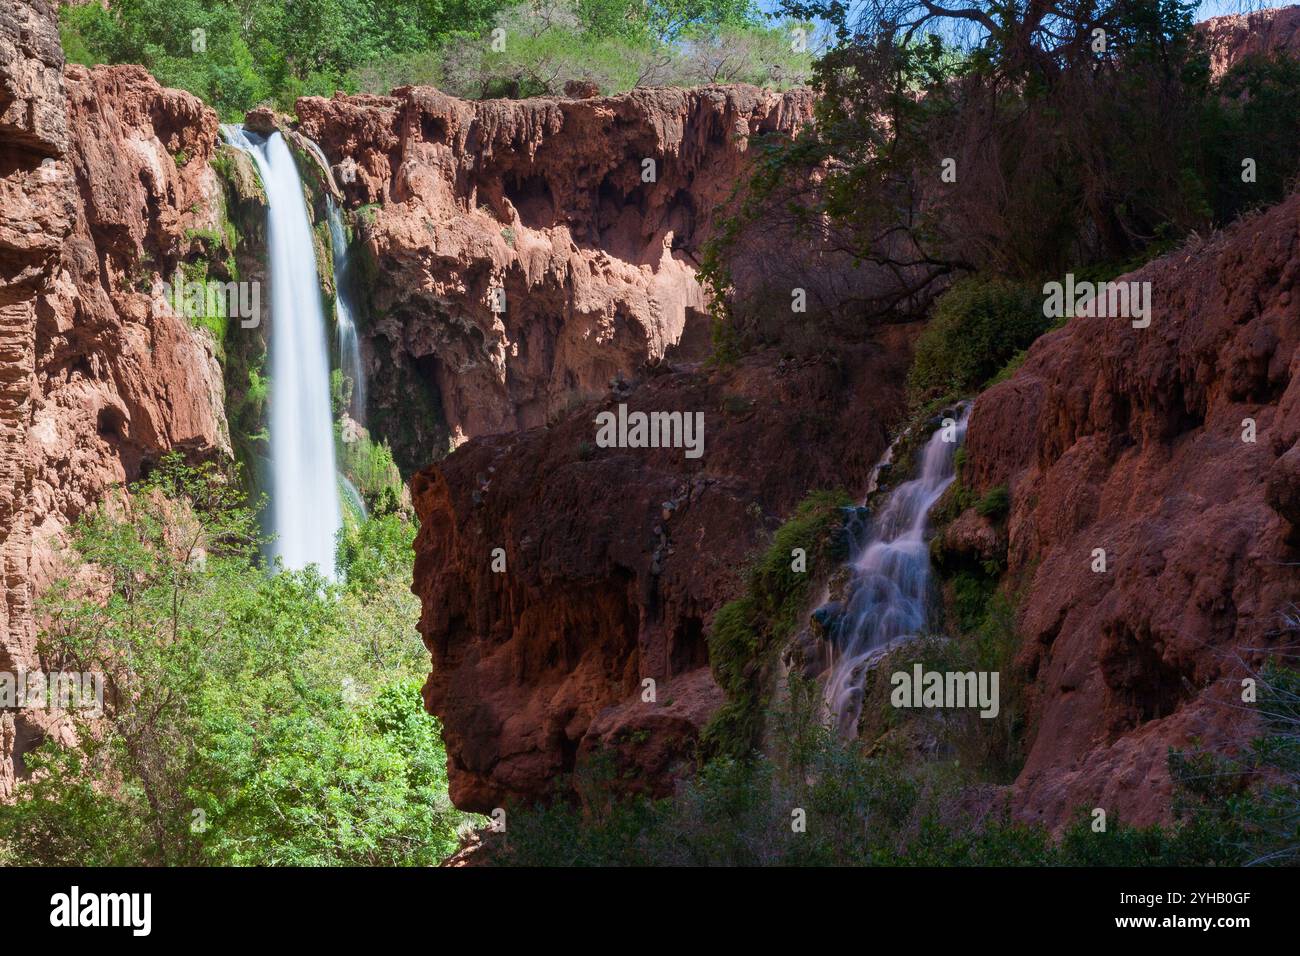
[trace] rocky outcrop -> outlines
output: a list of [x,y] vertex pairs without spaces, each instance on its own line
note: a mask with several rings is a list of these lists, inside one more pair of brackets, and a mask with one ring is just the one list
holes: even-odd
[[[173,447],[210,455],[226,448],[220,373],[210,340],[150,293],[184,255],[192,231],[213,227],[220,212],[216,180],[206,161],[216,139],[216,116],[189,94],[163,89],[142,70],[130,67],[64,70],[54,5],[41,0],[0,0],[0,542],[4,595],[0,608],[0,670],[39,670],[32,597],[54,572],[55,545],[66,526],[112,484],[136,477],[146,461]],[[49,712],[23,711],[0,713],[0,795],[8,793],[24,753],[57,727]]]
[[[68,137],[62,78],[63,59],[53,7],[45,1],[0,0],[0,571],[3,575],[3,599],[0,603],[0,670],[11,672],[29,663],[35,650],[29,578],[32,516],[27,499],[31,473],[28,444],[36,358],[35,330],[39,294],[47,289],[74,218],[75,186],[67,157]],[[15,770],[12,755],[30,746],[41,726],[20,714],[0,711],[0,797],[10,792]]]
[[1279,55],[1300,56],[1300,6],[1289,6],[1272,9],[1260,10],[1250,13],[1212,18],[1198,25],[1197,31],[1204,41],[1210,57],[1211,72],[1214,77],[1220,77],[1236,64],[1249,57]]
[[[1296,600],[1300,437],[1300,195],[1124,278],[1152,284],[1151,327],[1140,330],[1121,318],[1077,318],[1036,342],[1019,372],[979,397],[971,418],[964,475],[977,495],[1001,484],[1010,487],[1007,556],[1010,574],[1023,585],[1021,661],[1031,681],[1031,747],[1015,789],[1016,811],[1024,818],[1059,825],[1078,807],[1102,807],[1135,824],[1162,819],[1169,814],[1171,787],[1165,760],[1169,747],[1201,746],[1231,753],[1252,731],[1250,709],[1242,706],[1240,681],[1265,651],[1296,640],[1281,631],[1280,613]],[[1105,550],[1105,571],[1093,571],[1099,548]]]
[[[702,246],[742,171],[753,136],[791,131],[810,119],[812,100],[807,90],[780,94],[737,85],[689,90],[647,89],[607,98],[464,102],[427,88],[402,88],[391,95],[300,99],[301,130],[321,145],[349,202],[359,207],[373,280],[368,348],[375,385],[370,404],[377,417],[388,407],[410,417],[409,398],[383,383],[404,381],[390,370],[411,366],[433,389],[452,446],[470,437],[536,427],[573,404],[601,394],[614,374],[631,375],[646,362],[699,353],[707,341],[706,298],[696,277]],[[402,442],[399,427],[387,429],[400,451],[423,466],[429,457],[429,435]]]
[[222,401],[222,377],[211,335],[173,312],[160,287],[173,281],[182,258],[203,245],[199,234],[219,229],[222,204],[219,183],[208,161],[217,143],[217,116],[192,94],[161,88],[144,69],[133,67],[69,68],[66,72],[67,108],[72,133],[69,152],[79,195],[76,219],[38,325],[37,401],[33,407],[34,511],[52,524],[37,535],[50,535],[100,497],[106,486],[136,477],[144,463],[169,449],[185,449],[199,456],[229,451]]
[[[731,371],[666,370],[563,416],[549,427],[476,439],[414,478],[411,489],[422,526],[416,544],[415,590],[423,602],[420,628],[434,665],[424,691],[428,708],[443,720],[452,800],[463,809],[480,810],[572,793],[573,774],[606,772],[629,787],[661,795],[690,762],[699,730],[723,701],[710,673],[706,636],[716,609],[739,593],[746,564],[781,519],[812,489],[844,487],[860,494],[903,406],[902,387],[913,327],[883,329],[878,339],[803,361],[787,361],[770,352],[748,357]],[[598,448],[595,414],[623,402],[633,411],[704,413],[704,455],[688,460],[681,449]],[[647,678],[655,682],[654,702],[643,699]]]

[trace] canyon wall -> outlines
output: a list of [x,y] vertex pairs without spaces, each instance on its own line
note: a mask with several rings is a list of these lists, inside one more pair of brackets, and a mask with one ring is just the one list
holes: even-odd
[[[379,203],[366,239],[379,265],[380,340],[412,357],[436,380],[455,444],[476,438],[411,482],[421,522],[414,587],[424,606],[420,629],[434,658],[425,701],[443,720],[453,802],[474,811],[571,792],[572,778],[606,754],[629,789],[667,793],[721,696],[709,673],[705,635],[719,606],[741,591],[740,567],[808,489],[840,486],[859,493],[901,409],[911,330],[890,333],[888,362],[870,347],[778,373],[774,355],[750,356],[735,373],[676,367],[672,339],[703,310],[691,272],[694,252],[738,174],[746,130],[790,130],[807,116],[806,94],[760,95],[747,90],[645,91],[606,100],[465,104],[426,90],[300,102],[304,130],[321,141],[353,203]],[[1105,806],[1138,823],[1167,817],[1171,787],[1164,761],[1168,745],[1237,739],[1229,676],[1237,643],[1262,640],[1286,601],[1284,521],[1264,499],[1267,473],[1294,435],[1274,427],[1295,341],[1281,323],[1291,272],[1285,212],[1259,241],[1241,233],[1160,264],[1158,317],[1149,333],[1082,322],[1043,340],[1017,378],[982,397],[972,420],[970,464],[980,491],[1012,483],[1011,573],[1033,579],[1023,611],[1035,739],[1013,801],[1020,816],[1058,826],[1080,805]],[[594,415],[625,400],[633,409],[705,411],[708,453],[697,463],[669,451],[596,449]],[[1228,22],[1204,25],[1218,72],[1250,54],[1291,47],[1288,10],[1258,38]],[[1243,406],[1261,416],[1261,443],[1246,447],[1226,428]],[[663,374],[611,383],[616,370],[665,356]],[[1092,547],[1109,547],[1115,564],[1108,577],[1089,572]],[[664,157],[657,185],[637,180],[641,157]],[[992,532],[972,510],[961,520],[984,548]],[[490,311],[491,287],[507,289],[505,313]],[[1217,431],[1199,439],[1211,394]],[[1296,501],[1285,478],[1273,478],[1277,501]],[[1090,402],[1115,411],[1104,424],[1086,416]],[[658,681],[658,703],[641,699],[644,679]],[[1128,435],[1133,428],[1151,433],[1136,451]],[[1116,338],[1118,356],[1096,347]],[[1263,296],[1252,314],[1247,289]]]
[[[692,759],[700,729],[723,701],[708,666],[705,634],[715,611],[736,592],[751,554],[809,490],[862,485],[899,413],[912,328],[885,330],[880,339],[805,361],[766,353],[727,373],[699,367],[710,346],[706,296],[696,276],[703,247],[746,169],[754,136],[792,132],[811,119],[811,95],[738,87],[646,89],[615,97],[464,102],[426,88],[398,89],[391,95],[299,99],[300,130],[319,143],[361,225],[370,300],[366,328],[372,420],[406,462],[425,465],[472,438],[459,452],[415,475],[410,487],[421,522],[414,582],[424,608],[420,628],[434,659],[425,702],[443,721],[453,801],[476,811],[573,791],[574,777],[610,758],[630,788],[663,794]],[[594,415],[622,403],[639,410],[704,414],[706,454],[689,461],[679,449],[614,450],[596,447]],[[641,699],[646,678],[658,682],[654,703]],[[444,422],[441,434],[420,420],[433,411]]]
[[[222,382],[212,340],[152,296],[154,283],[170,274],[198,230],[214,228],[220,209],[218,181],[206,162],[216,142],[216,115],[192,95],[162,88],[139,67],[64,68],[53,4],[40,0],[0,0],[0,554],[5,588],[0,621],[0,671],[39,670],[32,596],[57,572],[57,543],[66,526],[113,484],[134,478],[148,461],[173,447],[208,456],[229,450],[222,405]],[[29,710],[0,714],[0,795],[8,793],[23,756],[48,733],[60,733],[55,713]]]
[[[791,131],[812,118],[809,91],[780,93],[735,86],[694,89],[645,89],[607,98],[466,102],[427,88],[403,88],[388,96],[303,97],[297,105],[302,131],[321,145],[350,204],[359,206],[371,282],[367,350],[373,379],[372,414],[409,466],[427,464],[437,452],[471,437],[536,427],[573,404],[602,394],[610,379],[666,357],[702,357],[709,339],[705,296],[696,276],[702,246],[747,161],[750,139],[762,133]],[[443,425],[414,432],[412,396],[431,385],[433,393],[424,405]]]
[[[809,359],[762,352],[725,371],[699,365],[708,348],[707,302],[697,277],[703,245],[747,168],[758,135],[792,132],[812,119],[812,94],[739,87],[640,90],[618,97],[465,102],[426,88],[298,101],[299,129],[319,143],[361,231],[365,347],[374,424],[411,472],[473,438],[465,449],[417,474],[411,485],[421,520],[415,587],[424,604],[420,628],[434,658],[425,701],[444,720],[454,800],[478,810],[567,790],[570,776],[610,754],[633,787],[663,793],[690,758],[699,729],[720,703],[703,640],[716,609],[739,591],[744,562],[810,489],[861,487],[899,417],[913,328],[901,326]],[[1020,815],[1056,824],[1078,803],[1113,806],[1131,821],[1160,818],[1170,788],[1163,757],[1169,744],[1238,740],[1232,697],[1244,658],[1276,641],[1299,524],[1295,296],[1297,199],[1141,271],[1156,289],[1156,318],[1146,331],[1111,320],[1076,320],[1038,343],[1017,375],[980,398],[971,425],[968,474],[979,492],[1008,483],[1013,500],[1006,542],[1010,572],[1033,582],[1021,609],[1036,735],[1015,796]],[[57,544],[70,520],[170,448],[198,457],[230,454],[217,345],[152,293],[222,225],[222,188],[212,168],[218,118],[193,95],[160,87],[139,67],[65,68],[49,0],[0,0],[0,669],[38,668],[33,593],[57,572]],[[624,403],[634,409],[704,414],[706,454],[595,447],[594,414]],[[1297,48],[1295,8],[1203,25],[1217,72],[1245,54]],[[49,713],[0,713],[0,795],[8,793],[24,753],[57,727]],[[1089,571],[1096,547],[1108,549],[1109,572]],[[1257,420],[1258,441],[1241,442],[1242,419]],[[644,679],[658,682],[654,703],[641,699]]]
[[1213,18],[1198,25],[1197,30],[1205,42],[1210,58],[1211,74],[1218,78],[1234,65],[1249,56],[1300,55],[1300,6],[1288,6],[1279,8],[1260,10],[1246,14],[1232,15]]
[[[544,428],[477,439],[413,478],[412,491],[420,521],[414,582],[424,608],[419,625],[434,662],[424,690],[427,705],[443,722],[452,800],[460,807],[479,811],[571,792],[575,772],[611,772],[626,788],[663,795],[692,760],[699,731],[724,700],[710,672],[706,634],[720,605],[739,594],[747,564],[801,499],[813,489],[862,489],[904,407],[902,384],[915,328],[893,326],[869,341],[798,361],[768,351],[747,357],[731,370],[668,369],[612,391]],[[597,447],[595,415],[623,404],[633,411],[703,413],[704,455],[688,460],[681,449]],[[643,699],[646,678],[655,681],[655,700]]]
[[[970,421],[965,476],[977,495],[1002,484],[1010,487],[1011,509],[1004,542],[1011,579],[1020,582],[1021,661],[1030,682],[1032,741],[1013,799],[1019,816],[1059,826],[1076,807],[1102,807],[1135,824],[1168,818],[1172,788],[1166,761],[1167,749],[1198,745],[1231,752],[1256,730],[1239,682],[1262,662],[1261,652],[1295,643],[1280,615],[1296,602],[1300,533],[1300,194],[1118,280],[1151,283],[1153,305],[1150,328],[1138,329],[1122,318],[1075,318],[1035,343],[1017,374],[979,396]],[[986,523],[971,511],[961,523],[970,529]],[[1106,571],[1095,572],[1096,549],[1105,549]]]

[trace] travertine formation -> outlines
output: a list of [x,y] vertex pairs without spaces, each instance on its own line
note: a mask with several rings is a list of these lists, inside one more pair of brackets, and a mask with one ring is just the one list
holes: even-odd
[[[48,288],[64,241],[73,226],[75,194],[68,154],[68,135],[62,77],[63,57],[52,7],[43,0],[28,3],[6,0],[0,4],[0,407],[0,558],[5,598],[0,603],[0,669],[10,671],[30,660],[34,650],[29,563],[32,519],[27,497],[32,468],[28,452],[36,358],[37,296]],[[0,796],[10,791],[15,769],[10,754],[29,745],[38,730],[8,713],[0,713]]]
[[[1008,568],[1023,584],[1021,660],[1032,682],[1032,748],[1014,791],[1019,814],[1058,826],[1075,807],[1104,807],[1137,824],[1167,817],[1171,792],[1166,750],[1193,744],[1231,751],[1253,731],[1249,709],[1241,706],[1241,681],[1260,660],[1259,650],[1294,643],[1296,635],[1283,632],[1281,615],[1296,602],[1300,507],[1300,195],[1124,278],[1152,284],[1151,327],[1137,330],[1124,318],[1076,318],[1034,344],[1023,367],[1008,381],[985,392],[975,404],[968,436],[966,474],[977,495],[999,485],[1010,486]],[[1098,549],[1104,549],[1106,571],[1094,571]],[[983,546],[979,535],[965,535],[975,553]]]
[[812,98],[806,90],[781,94],[740,86],[693,89],[646,89],[608,98],[466,102],[427,88],[400,89],[391,95],[300,99],[301,130],[322,146],[349,201],[368,205],[361,213],[374,266],[371,307],[376,320],[368,336],[377,381],[371,403],[400,404],[404,396],[387,392],[382,369],[412,363],[435,386],[451,441],[538,426],[567,406],[602,393],[611,377],[672,354],[698,354],[708,335],[705,296],[696,277],[702,245],[744,167],[753,135],[794,129],[811,119]]
[[[773,530],[812,489],[862,488],[903,407],[902,381],[915,328],[884,328],[877,340],[804,361],[788,361],[770,352],[749,357],[732,371],[666,371],[567,414],[550,427],[474,440],[411,482],[421,528],[416,544],[415,589],[422,599],[421,631],[434,659],[425,699],[444,724],[452,799],[461,808],[480,810],[572,792],[572,775],[610,760],[616,777],[634,789],[664,794],[693,755],[699,730],[723,701],[709,670],[705,635],[719,606],[739,593],[746,566]],[[623,403],[634,411],[703,412],[705,455],[692,461],[679,449],[601,448],[596,443],[595,415]],[[654,702],[643,700],[646,678],[656,681]],[[505,569],[492,570],[497,547]]]
[[[211,340],[151,297],[156,281],[170,276],[195,231],[215,226],[219,208],[216,178],[206,162],[216,142],[216,115],[190,94],[162,89],[144,70],[133,67],[64,70],[53,3],[0,0],[0,558],[4,566],[4,600],[0,604],[0,670],[39,670],[32,596],[54,571],[56,540],[65,527],[112,484],[135,477],[148,460],[173,447],[210,455],[226,448],[221,375]],[[0,714],[0,796],[8,792],[23,753],[55,729],[50,712],[30,711]]]
[[1285,54],[1293,56],[1300,55],[1300,6],[1292,6],[1261,10],[1245,14],[1216,17],[1198,25],[1197,30],[1204,39],[1210,56],[1212,74],[1217,78],[1246,57]]

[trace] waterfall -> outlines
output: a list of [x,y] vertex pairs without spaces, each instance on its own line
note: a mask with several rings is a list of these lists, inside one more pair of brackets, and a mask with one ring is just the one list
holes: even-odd
[[359,342],[350,302],[350,288],[348,284],[349,267],[347,253],[347,242],[339,207],[332,198],[328,200],[328,215],[335,279],[335,315],[341,371],[344,377],[352,382],[352,397],[347,412],[354,421],[365,425],[365,379],[362,373]]
[[222,128],[229,143],[251,155],[259,171],[268,199],[268,234],[271,307],[269,421],[271,487],[270,504],[274,552],[288,569],[301,569],[314,563],[328,578],[333,576],[336,533],[341,526],[330,397],[327,337],[312,233],[301,179],[290,149],[278,131],[265,138],[234,125]]
[[939,428],[925,445],[917,477],[898,486],[872,521],[869,534],[851,561],[852,574],[842,612],[831,626],[830,635],[834,655],[825,693],[826,704],[841,737],[853,737],[861,710],[865,672],[873,662],[897,643],[924,633],[927,628],[931,572],[926,534],[928,512],[955,478],[955,453],[965,436],[969,407],[964,407],[952,428]]

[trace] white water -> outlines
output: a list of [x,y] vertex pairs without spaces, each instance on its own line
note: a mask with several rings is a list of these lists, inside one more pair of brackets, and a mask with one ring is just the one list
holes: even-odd
[[264,138],[234,125],[222,128],[230,144],[250,154],[258,168],[269,201],[268,234],[271,308],[269,422],[271,482],[270,507],[275,538],[273,551],[287,569],[302,569],[314,563],[325,576],[333,576],[336,533],[341,526],[329,388],[329,353],[312,235],[301,179],[292,154],[279,131]]
[[[955,454],[965,435],[969,408],[963,410],[952,431],[940,427],[925,445],[918,476],[898,486],[872,521],[870,534],[852,560],[853,573],[842,615],[831,628],[833,660],[825,692],[826,703],[840,737],[854,737],[862,705],[864,676],[869,666],[890,648],[927,630],[931,572],[926,534],[928,512],[955,478]],[[944,441],[945,431],[956,440]]]
[[348,274],[347,242],[340,211],[335,201],[331,198],[328,202],[328,218],[330,231],[335,282],[335,315],[341,370],[343,375],[352,382],[352,396],[347,412],[352,419],[360,424],[365,424],[365,379],[362,373],[359,342],[350,301]]

